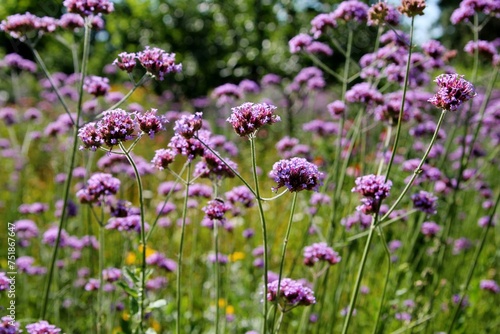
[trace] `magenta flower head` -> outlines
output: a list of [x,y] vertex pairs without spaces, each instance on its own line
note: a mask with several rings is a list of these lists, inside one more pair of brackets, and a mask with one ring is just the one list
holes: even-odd
[[342,20],[346,22],[353,21],[360,23],[366,21],[368,13],[369,7],[364,3],[360,1],[356,0],[350,0],[346,1],[342,1],[337,8],[332,14],[334,19],[338,20]]
[[385,181],[385,176],[378,176],[371,174],[362,177],[358,177],[355,181],[356,186],[352,188],[352,192],[356,192],[362,195],[364,197],[361,199],[362,205],[358,206],[357,210],[362,212],[365,214],[372,214],[377,212],[380,206],[382,200],[389,196],[392,183],[390,180]]
[[480,288],[483,290],[489,291],[495,294],[496,294],[500,293],[500,286],[493,280],[481,280],[480,283]]
[[136,64],[137,55],[134,53],[129,53],[123,52],[119,54],[118,53],[118,58],[114,60],[112,64],[116,66],[121,70],[126,72],[129,73],[135,68]]
[[[296,306],[302,305],[306,306],[311,305],[316,303],[316,300],[313,291],[309,288],[303,285],[301,282],[293,280],[289,278],[283,278],[281,281],[275,280],[268,284],[267,300],[278,303],[284,312]],[[279,286],[279,297],[278,294],[278,284]]]
[[303,50],[307,47],[313,42],[313,38],[306,34],[302,33],[294,37],[289,41],[289,45],[290,51],[292,54],[297,53]]
[[166,122],[165,117],[156,115],[158,109],[152,109],[140,114],[136,114],[136,120],[139,125],[140,130],[147,134],[153,139],[155,134],[163,130],[164,130],[164,125]]
[[80,200],[80,202],[84,204],[91,203],[95,203],[99,201],[102,197],[112,195],[117,193],[121,184],[120,179],[114,178],[111,174],[101,173],[95,173],[88,179],[86,187],[78,191],[76,195]]
[[131,114],[122,109],[116,109],[105,112],[103,117],[97,124],[97,130],[100,134],[105,144],[110,147],[117,145],[120,141],[124,141],[132,139],[134,132],[136,123],[134,119],[132,119]]
[[272,114],[277,108],[276,106],[264,103],[255,103],[247,102],[238,107],[232,108],[232,114],[227,120],[233,127],[236,133],[241,137],[253,135],[256,131],[264,125],[278,122],[281,120],[279,116]]
[[8,17],[0,23],[0,30],[4,31],[14,38],[24,41],[28,37],[34,37],[42,35],[43,33],[47,33],[55,31],[57,27],[57,20],[50,17],[38,17],[28,12],[24,14],[15,14]]
[[108,14],[114,11],[114,4],[108,0],[66,0],[62,3],[67,9],[69,13],[74,13],[79,14],[83,16],[87,16],[99,14]]
[[109,83],[109,79],[104,77],[94,76],[89,76],[85,78],[83,89],[90,94],[96,96],[94,97],[103,96],[109,91],[110,88]]
[[10,285],[10,279],[8,278],[4,272],[0,272],[0,291],[4,291],[9,289]]
[[166,168],[174,161],[175,157],[178,154],[171,149],[158,149],[160,150],[156,150],[155,155],[151,162],[153,166],[160,170],[162,170]]
[[411,198],[413,202],[415,208],[425,213],[430,214],[434,214],[438,211],[436,209],[438,198],[431,193],[424,191],[419,191],[419,192],[411,196]]
[[319,171],[316,165],[307,161],[306,159],[294,157],[295,158],[280,160],[273,165],[273,169],[270,174],[274,181],[277,182],[277,186],[272,188],[274,192],[283,186],[287,187],[290,192],[296,192],[304,190],[310,190],[317,191],[321,184],[321,180],[323,177],[323,173]]
[[463,79],[463,75],[453,74],[441,74],[434,80],[439,87],[439,91],[431,98],[428,101],[437,107],[446,110],[456,111],[460,106],[462,104],[470,99],[475,97],[477,94],[473,85],[467,80]]
[[[19,322],[14,321],[10,316],[5,316],[0,319],[0,333],[11,334],[23,333],[21,329],[20,331],[20,326]],[[4,274],[2,272],[0,275],[1,278],[1,274]]]
[[27,333],[32,334],[57,334],[61,332],[61,329],[58,328],[54,325],[49,324],[47,321],[42,320],[36,323],[26,325],[26,329]]
[[148,73],[159,81],[163,81],[166,74],[172,73],[176,73],[181,72],[182,68],[182,64],[175,64],[175,53],[168,53],[161,49],[155,47],[151,48],[147,45],[144,51],[137,53],[137,58],[142,66],[146,69]]
[[183,116],[175,122],[174,129],[176,135],[179,135],[187,139],[193,138],[197,131],[202,128],[202,119],[203,113],[201,112],[194,113],[196,114]]
[[304,252],[304,265],[312,267],[316,263],[320,261],[325,261],[332,265],[339,263],[341,261],[341,257],[332,248],[327,246],[325,242],[315,243],[309,246],[305,247]]
[[428,222],[423,222],[421,228],[421,233],[426,236],[428,237],[432,237],[438,234],[441,230],[441,225],[440,227],[437,223],[430,221]]
[[225,214],[230,208],[223,200],[216,198],[216,199],[209,201],[206,206],[202,209],[205,213],[204,222],[202,223],[204,226],[213,227],[213,224],[217,222],[224,225],[225,219]]

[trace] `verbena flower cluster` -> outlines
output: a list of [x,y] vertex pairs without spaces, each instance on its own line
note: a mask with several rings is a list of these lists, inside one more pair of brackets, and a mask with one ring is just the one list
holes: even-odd
[[462,77],[464,75],[452,74],[440,74],[435,80],[439,88],[438,92],[431,98],[428,101],[437,107],[445,110],[456,111],[463,103],[476,96],[477,94],[473,85]]
[[76,13],[85,16],[100,14],[108,14],[114,11],[114,4],[108,0],[66,0],[62,3],[67,9],[71,13]]
[[[275,280],[268,284],[267,299],[272,302],[277,302],[284,310],[301,305],[307,306],[317,303],[313,291],[308,287],[304,286],[301,282],[288,278],[283,278],[281,281]],[[278,284],[279,286],[279,297],[278,294]]]
[[377,213],[379,209],[382,200],[389,196],[392,183],[390,180],[385,181],[385,176],[377,176],[372,174],[367,176],[358,177],[355,181],[356,186],[352,188],[352,192],[360,193],[363,197],[361,200],[361,205],[357,207],[357,210],[362,212],[365,214],[370,214]]
[[110,174],[104,173],[95,173],[88,179],[86,187],[78,191],[76,194],[82,204],[89,204],[96,203],[101,200],[106,196],[112,195],[117,193],[120,187],[121,183],[119,179],[115,178]]
[[278,107],[264,103],[254,104],[256,103],[247,102],[238,107],[232,108],[232,114],[227,120],[232,126],[236,133],[240,136],[250,136],[263,126],[267,124],[272,124],[280,121],[280,117],[274,114],[274,110]]
[[299,158],[295,157],[295,158],[281,160],[275,163],[271,172],[270,175],[277,184],[277,186],[273,188],[273,192],[284,186],[291,192],[296,192],[304,190],[310,190],[317,191],[321,183],[323,177],[323,173],[319,171],[317,166],[303,158]]
[[328,262],[331,265],[338,264],[341,260],[341,258],[337,252],[336,252],[324,242],[319,243],[315,243],[309,246],[305,247],[304,252],[304,265],[313,267],[317,262],[322,261]]

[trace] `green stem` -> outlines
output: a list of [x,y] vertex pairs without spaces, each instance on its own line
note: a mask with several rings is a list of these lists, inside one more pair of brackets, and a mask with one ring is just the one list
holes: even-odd
[[[97,329],[97,333],[101,333],[103,312],[102,313],[104,279],[103,280],[104,258],[104,245],[105,241],[104,238],[104,227],[99,225],[99,272],[100,281],[98,293],[98,310]],[[103,212],[103,210],[100,211]]]
[[357,298],[359,293],[359,289],[363,275],[364,270],[368,256],[368,254],[373,238],[376,228],[378,220],[378,214],[374,214],[372,219],[372,223],[370,227],[369,233],[367,238],[359,267],[358,272],[350,301],[347,312],[342,331],[342,334],[346,334],[348,330]]
[[[292,224],[293,220],[294,213],[296,205],[298,192],[294,192],[292,200],[290,216],[289,219],[285,236],[283,243],[282,253],[281,255],[279,272],[278,279],[278,285],[276,295],[278,299],[280,295],[280,293],[281,283],[286,252],[288,242]],[[273,318],[273,328],[274,326],[274,319],[275,319],[278,307],[277,308],[276,306],[275,311]],[[277,329],[276,333],[279,331]]]
[[392,213],[399,204],[406,194],[412,185],[417,176],[421,173],[421,169],[435,142],[437,138],[438,132],[441,126],[445,116],[448,110],[443,109],[437,124],[435,131],[427,149],[419,164],[415,170],[412,176],[399,196],[391,207],[388,211],[379,221],[382,222]]
[[185,229],[187,214],[187,207],[189,195],[189,191],[191,174],[191,162],[188,162],[187,171],[187,180],[184,198],[181,232],[179,248],[178,261],[177,260],[178,271],[176,283],[177,290],[176,295],[176,333],[179,334],[181,333],[180,321],[181,317],[181,282],[182,266],[182,262],[184,243]]
[[146,258],[147,246],[145,226],[145,213],[143,193],[143,187],[141,177],[135,162],[128,151],[126,149],[120,141],[119,146],[127,158],[132,167],[134,171],[135,176],[138,189],[141,221],[141,235],[140,233],[142,250],[141,275],[141,286],[139,294],[139,308],[140,320],[139,327],[142,334],[144,331],[144,321],[145,307],[144,305],[146,289],[145,291],[146,279]]
[[413,35],[414,21],[414,17],[411,18],[410,33],[410,42],[407,61],[403,89],[403,93],[399,113],[397,126],[396,133],[391,155],[385,176],[385,181],[387,181],[389,177],[398,146],[400,137],[402,121],[405,106],[407,89],[408,87],[408,81],[410,69],[411,61],[412,49]]
[[[382,314],[384,303],[388,285],[390,275],[392,268],[392,264],[390,251],[387,245],[387,243],[381,227],[378,224],[377,231],[382,243],[386,255],[387,263],[387,268],[383,291],[378,310],[374,328],[372,333],[374,334],[378,332],[380,321]],[[383,331],[383,324],[382,326],[382,333]]]
[[[257,169],[256,157],[255,144],[255,136],[249,136],[249,138],[251,149],[252,169],[254,181],[255,190],[255,194],[258,206],[259,215],[261,223],[262,229],[263,240],[264,248],[264,253],[263,257],[264,263],[264,272],[263,276],[264,282],[264,292],[263,315],[262,332],[263,334],[267,333],[267,324],[268,302],[267,298],[268,284],[268,252],[267,233],[266,222],[260,194],[259,182],[258,178]],[[243,183],[247,184],[246,181]]]
[[453,317],[447,333],[451,334],[454,328],[454,325],[457,319],[460,312],[463,300],[467,291],[480,256],[486,242],[486,239],[494,218],[497,209],[499,205],[500,199],[500,192],[496,200],[495,204],[488,218],[488,222],[487,226],[483,228],[481,239],[479,245],[476,249],[473,260],[471,262],[471,266],[468,273],[461,297],[455,309]]
[[[78,150],[78,126],[81,114],[81,102],[78,106],[76,120],[73,121],[74,126],[73,143],[69,166],[65,183],[63,198],[63,205],[58,227],[58,232],[52,256],[46,283],[41,314],[41,319],[46,319],[48,302],[50,293],[50,289],[53,277],[56,259],[62,231],[66,217],[67,209],[72,178],[72,173],[74,168],[76,157],[76,153]],[[85,25],[84,44],[82,63],[82,77],[86,73],[89,55],[90,43],[90,23]],[[41,59],[38,53],[35,49],[32,49],[36,57],[40,64]],[[69,110],[61,98],[60,101],[68,114],[70,114]],[[48,74],[45,67],[44,72]],[[84,89],[81,87],[80,92]],[[83,80],[80,84],[83,85]]]
[[214,231],[215,265],[215,278],[216,298],[215,303],[216,307],[215,326],[215,333],[218,334],[219,332],[219,320],[220,308],[219,304],[220,294],[220,286],[219,281],[220,277],[219,266],[219,257],[218,234],[218,226],[219,222],[218,221],[214,221]]

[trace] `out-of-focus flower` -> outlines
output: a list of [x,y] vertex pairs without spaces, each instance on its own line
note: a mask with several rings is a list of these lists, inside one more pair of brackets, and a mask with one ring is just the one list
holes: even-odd
[[107,0],[66,0],[62,3],[67,9],[69,13],[75,13],[79,14],[83,16],[87,16],[101,14],[108,14],[114,11],[114,5],[111,1]]
[[116,194],[119,189],[121,183],[119,179],[115,178],[110,174],[104,173],[94,173],[89,179],[85,188],[82,189],[77,192],[77,196],[82,204],[88,204],[95,203],[103,199],[103,197],[111,195]]
[[425,213],[430,214],[434,214],[438,211],[436,209],[438,198],[431,193],[424,191],[419,191],[419,192],[411,196],[411,198],[413,202],[415,208]]
[[83,89],[88,93],[95,96],[95,97],[102,96],[106,95],[110,88],[109,83],[109,79],[104,77],[94,76],[89,76],[85,78]]
[[169,53],[159,48],[151,48],[148,46],[146,46],[145,50],[137,53],[137,58],[142,66],[146,69],[149,74],[158,80],[163,81],[166,75],[170,73],[176,73],[181,72],[182,68],[182,64],[175,64],[175,53]]
[[314,266],[314,264],[320,261],[325,261],[332,265],[339,263],[342,260],[338,253],[334,251],[331,247],[328,247],[326,243],[322,242],[320,243],[315,243],[309,246],[305,247],[304,252],[304,264],[307,266]]
[[[282,307],[283,311],[301,305],[308,306],[316,303],[313,291],[308,287],[303,285],[301,282],[293,280],[289,278],[283,278],[281,281],[277,280],[268,283],[267,299],[272,302],[277,302]],[[278,284],[279,286],[279,297],[278,294]]]
[[493,280],[481,280],[480,283],[480,289],[492,292],[492,293],[496,294],[500,293],[500,286]]
[[440,226],[434,222],[428,221],[430,222],[423,222],[421,228],[421,230],[422,234],[428,237],[432,237],[438,234],[441,230],[442,229],[441,226]]

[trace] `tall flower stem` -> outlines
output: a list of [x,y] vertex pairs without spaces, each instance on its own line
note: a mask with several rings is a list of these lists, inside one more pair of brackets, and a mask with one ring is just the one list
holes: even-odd
[[180,321],[181,317],[181,283],[182,265],[183,251],[184,245],[185,229],[187,214],[187,210],[189,194],[189,190],[191,179],[191,162],[189,162],[187,166],[187,179],[183,206],[182,221],[180,241],[179,246],[179,250],[177,262],[177,268],[176,293],[176,333],[179,334],[181,333]]
[[[278,279],[278,284],[277,289],[276,296],[280,296],[281,280],[282,280],[283,270],[286,252],[288,242],[292,224],[293,220],[294,213],[296,205],[298,192],[294,192],[292,200],[291,209],[290,215],[284,240],[283,243],[282,253],[281,255],[279,272]],[[274,322],[276,317],[277,311],[279,307],[276,307],[275,310],[273,317],[273,329],[274,327]]]
[[431,150],[437,138],[439,130],[443,122],[445,116],[448,110],[443,109],[435,129],[433,136],[425,153],[410,179],[401,193],[394,203],[387,212],[379,221],[382,222],[389,217],[390,214],[392,213],[402,200],[412,185],[417,176],[421,173],[421,169]]
[[138,189],[139,201],[140,212],[141,220],[141,235],[140,233],[142,250],[141,253],[142,257],[141,266],[141,287],[139,293],[139,307],[140,321],[139,326],[141,334],[144,332],[144,323],[143,325],[145,310],[144,304],[145,296],[146,266],[146,256],[147,246],[145,226],[145,212],[144,208],[143,187],[141,177],[136,164],[130,154],[125,148],[120,141],[119,145],[121,149],[127,158],[134,171],[135,176]]
[[[104,282],[103,278],[104,260],[105,241],[104,236],[104,227],[100,225],[99,227],[99,278],[100,276],[98,295],[98,308],[97,329],[97,333],[100,334],[101,332],[102,326],[103,320],[102,322],[103,314],[102,310],[103,308],[103,294]],[[103,212],[103,210],[100,211]]]
[[359,293],[359,289],[363,275],[364,270],[368,256],[368,254],[375,232],[378,220],[378,213],[372,216],[372,221],[367,239],[365,245],[358,271],[355,283],[350,301],[347,312],[342,331],[342,334],[346,334],[348,330],[352,316],[355,304]]
[[[382,295],[380,301],[374,328],[372,333],[375,334],[378,332],[380,321],[382,314],[386,294],[390,275],[392,268],[391,255],[382,229],[379,224],[377,227],[377,232],[381,240],[385,253],[387,261],[387,268]],[[383,332],[383,325],[380,331]]]
[[405,75],[403,87],[403,93],[399,113],[397,127],[391,155],[387,168],[385,175],[385,181],[387,181],[389,177],[398,146],[401,132],[401,127],[404,110],[405,106],[407,89],[408,87],[408,81],[410,69],[411,62],[412,48],[413,39],[414,21],[414,17],[411,18],[410,33],[410,37],[408,54]]
[[[78,151],[78,137],[79,121],[81,116],[83,88],[83,79],[82,79],[79,90],[80,94],[76,119],[74,123],[73,145],[70,158],[70,162],[65,183],[63,198],[63,205],[58,227],[58,232],[52,256],[46,283],[41,314],[41,319],[46,319],[48,302],[50,293],[50,289],[54,273],[55,264],[58,250],[61,238],[61,232],[63,228],[66,217],[72,176],[72,172],[74,168],[77,149]],[[86,20],[84,36],[84,44],[82,62],[82,78],[86,75],[90,45],[90,31],[91,33],[90,21]],[[36,57],[38,54],[37,61],[39,57],[38,53],[33,49]],[[60,100],[63,103],[62,97]],[[69,112],[66,106],[65,109]]]
[[255,192],[262,229],[264,252],[263,257],[264,263],[263,267],[264,271],[263,277],[264,281],[264,288],[263,317],[262,332],[263,334],[267,333],[267,325],[268,303],[267,297],[268,283],[268,254],[267,231],[266,222],[261,198],[260,193],[259,183],[257,171],[256,152],[255,147],[255,136],[251,135],[249,138],[251,149],[251,153],[252,169],[254,181]]
[[215,260],[215,286],[216,294],[215,303],[216,307],[215,324],[215,333],[218,334],[219,332],[219,323],[220,307],[219,303],[220,295],[220,277],[219,258],[218,231],[218,227],[219,221],[214,221],[214,238]]

